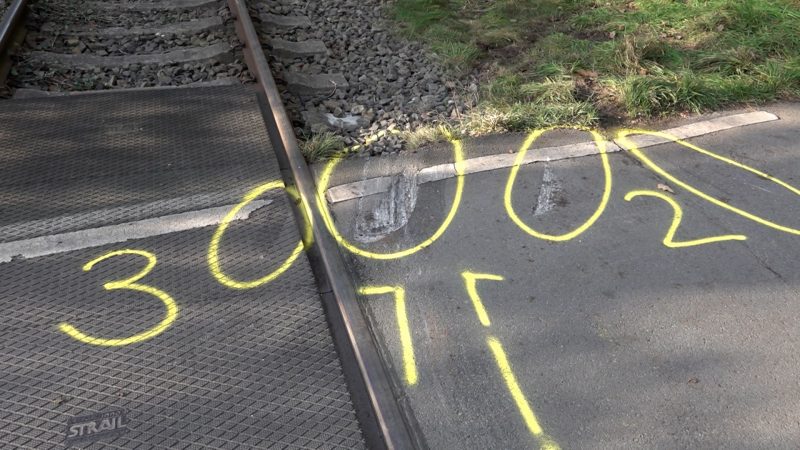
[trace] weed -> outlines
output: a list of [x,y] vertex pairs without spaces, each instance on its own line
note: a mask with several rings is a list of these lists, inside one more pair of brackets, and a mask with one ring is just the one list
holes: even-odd
[[330,132],[324,132],[311,135],[306,139],[299,143],[301,152],[305,157],[308,162],[313,162],[326,159],[343,150],[344,148],[344,140],[339,136]]
[[526,131],[556,125],[575,125],[592,126],[598,123],[598,114],[594,106],[586,102],[572,102],[563,104],[551,104],[517,103],[503,107],[485,106],[470,112],[465,118],[464,125],[471,135],[476,135],[509,131]]
[[451,13],[448,8],[448,0],[398,0],[395,5],[394,12],[395,18],[405,26],[408,34],[414,36],[423,33],[431,26],[439,23],[443,20],[449,18]]
[[447,68],[457,71],[464,71],[471,67],[472,63],[476,60],[479,55],[479,49],[471,44],[448,41],[444,41],[432,45],[432,49],[442,60]]
[[436,125],[434,126],[424,126],[412,131],[403,132],[401,135],[409,149],[415,149],[428,144],[447,141],[450,138],[460,138],[461,136],[459,132],[450,126],[446,125]]

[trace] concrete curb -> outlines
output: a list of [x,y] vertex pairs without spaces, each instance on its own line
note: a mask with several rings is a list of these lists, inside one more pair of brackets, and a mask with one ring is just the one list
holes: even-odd
[[[711,119],[661,131],[683,139],[687,139],[726,130],[780,119],[776,115],[763,111],[758,111]],[[330,187],[326,192],[326,200],[332,204],[371,195],[387,192],[391,183],[392,177],[382,176]],[[595,155],[600,152],[593,141],[563,146],[542,148],[529,152],[522,161],[522,165],[538,162],[553,161]],[[513,167],[517,153],[507,153],[467,159],[463,162],[464,174],[468,174]],[[454,163],[446,163],[423,168],[417,173],[417,183],[422,184],[454,177],[457,175]],[[658,136],[644,135],[630,138],[640,149],[671,142],[669,140]],[[625,150],[615,141],[606,141],[606,149],[609,154]]]

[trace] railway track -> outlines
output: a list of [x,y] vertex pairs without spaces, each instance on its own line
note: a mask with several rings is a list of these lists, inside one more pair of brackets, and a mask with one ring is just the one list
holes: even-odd
[[[22,98],[78,92],[139,88],[249,84],[256,78],[244,60],[244,39],[237,31],[230,5],[223,0],[78,0],[0,0],[11,16],[5,33],[7,42],[0,42],[0,98]],[[322,5],[294,3],[290,0],[269,2],[254,0],[242,5],[254,25],[253,47],[266,49],[268,66],[277,81],[277,88],[295,134],[307,140],[324,133],[337,135],[338,144],[365,155],[399,151],[403,146],[402,134],[465,112],[456,93],[457,84],[445,82],[445,75],[417,46],[392,36],[380,22],[380,13],[357,11],[354,18],[346,12],[353,8],[352,0],[344,0],[339,7],[328,10]],[[360,22],[372,24],[361,28]]]
[[[301,154],[291,122],[270,69],[257,28],[271,25],[262,17],[255,26],[245,0],[170,0],[97,2],[86,0],[70,3],[54,0],[0,0],[0,96],[30,100],[0,102],[0,124],[0,154],[14,171],[17,163],[30,172],[17,177],[60,185],[50,189],[73,195],[63,184],[92,193],[126,191],[108,199],[110,205],[122,205],[108,210],[131,214],[142,201],[137,195],[176,195],[179,188],[195,195],[193,183],[226,185],[248,182],[248,177],[225,178],[228,170],[248,170],[258,177],[270,176],[269,170],[279,170],[294,199],[304,200],[291,209],[297,223],[323,223],[311,172]],[[423,446],[409,424],[408,412],[396,402],[394,380],[390,377],[360,309],[354,289],[335,241],[322,227],[312,227],[307,253],[325,312],[324,322],[329,326],[342,367],[358,418],[364,442],[372,448],[409,448]],[[125,164],[141,164],[127,185],[119,176],[73,174],[102,159],[110,172],[128,174]],[[181,171],[172,166],[186,157],[174,156],[188,148],[202,156],[198,162],[183,161]],[[245,89],[229,87],[202,88],[227,84],[245,85],[263,94],[259,101]],[[75,195],[63,203],[70,211],[91,195]],[[263,150],[272,146],[276,154],[266,171],[256,163],[271,158]],[[36,214],[36,208],[20,204],[16,209],[25,214]],[[60,175],[39,180],[42,171],[50,170]],[[52,421],[42,442],[52,442]],[[302,76],[284,82],[303,85]],[[164,434],[150,430],[153,439],[162,439]],[[241,164],[246,146],[252,154]],[[28,197],[12,193],[16,202]],[[297,20],[276,15],[272,20]],[[98,95],[74,95],[88,92],[105,92]],[[304,432],[295,426],[288,434]],[[153,119],[154,108],[159,109],[158,120]],[[280,288],[280,296],[293,289]],[[9,187],[24,191],[26,185]],[[171,162],[161,165],[160,156]],[[102,375],[86,372],[88,378]],[[257,125],[247,128],[251,118]],[[170,107],[161,114],[162,104]],[[277,51],[274,41],[268,48]],[[226,143],[221,151],[218,141]]]
[[[242,46],[237,37],[230,12],[224,2],[216,0],[128,1],[100,2],[91,1],[65,2],[58,0],[40,0],[28,3],[26,20],[15,19],[15,27],[24,27],[25,37],[6,53],[10,62],[6,94],[17,98],[85,91],[134,88],[227,85],[253,82],[252,77],[243,61]],[[24,2],[14,2],[24,10]]]

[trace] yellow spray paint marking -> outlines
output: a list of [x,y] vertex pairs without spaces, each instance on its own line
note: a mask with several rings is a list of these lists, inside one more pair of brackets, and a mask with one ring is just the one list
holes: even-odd
[[66,322],[58,324],[60,330],[75,339],[84,343],[101,346],[123,346],[151,339],[165,331],[176,319],[178,311],[177,305],[170,295],[154,287],[136,282],[148,274],[155,266],[157,261],[156,256],[149,252],[141,250],[127,249],[109,252],[83,265],[83,271],[90,271],[98,262],[114,257],[124,255],[139,255],[148,259],[148,263],[145,268],[138,273],[124,280],[108,282],[103,285],[104,289],[109,291],[118,289],[139,291],[152,295],[163,302],[167,312],[163,320],[156,326],[144,332],[125,338],[115,338],[111,339],[94,337],[86,334]]
[[599,133],[593,130],[585,130],[591,133],[600,153],[605,179],[601,200],[596,210],[583,224],[570,232],[558,235],[553,235],[539,232],[529,226],[519,217],[514,209],[512,199],[512,193],[515,181],[526,154],[535,141],[544,133],[560,127],[554,127],[533,131],[527,138],[520,149],[511,170],[505,189],[504,202],[507,213],[514,223],[526,233],[540,239],[559,242],[568,241],[580,235],[592,226],[603,213],[610,198],[612,186],[612,173],[604,139]]
[[396,313],[396,317],[402,349],[405,377],[407,384],[412,386],[417,383],[418,378],[411,332],[406,310],[405,301],[405,291],[403,287],[399,286],[369,286],[359,289],[359,293],[363,295],[380,295],[393,293],[395,298]]
[[[550,437],[545,434],[533,410],[519,385],[500,341],[495,336],[487,336],[487,343],[491,350],[498,368],[507,387],[527,428],[537,441],[541,450],[560,450],[560,446]],[[476,273],[465,270],[462,274],[468,294],[472,301],[481,324],[487,328],[491,325],[490,319],[477,291],[477,280],[501,281],[505,278],[494,274]]]
[[484,280],[501,281],[505,278],[499,275],[475,273],[466,271],[461,273],[465,281],[467,291],[475,309],[480,322],[483,326],[488,327],[490,326],[490,320],[487,312],[482,303],[476,287],[478,280]]
[[680,225],[683,215],[681,207],[675,200],[663,193],[655,191],[645,190],[630,191],[624,198],[626,201],[630,201],[634,198],[640,196],[648,196],[658,198],[666,202],[673,208],[674,214],[672,222],[663,240],[664,245],[671,248],[681,248],[732,240],[742,241],[748,238],[743,235],[723,235],[685,241],[674,241],[675,234]]
[[413,254],[429,246],[442,236],[453,220],[460,205],[464,188],[463,150],[461,142],[448,135],[453,148],[454,163],[456,172],[456,190],[452,205],[444,220],[436,231],[430,237],[414,247],[399,251],[387,253],[372,252],[358,247],[347,240],[340,234],[331,215],[324,197],[331,176],[335,168],[341,160],[341,157],[334,158],[327,164],[322,173],[317,188],[317,200],[324,223],[330,232],[340,245],[352,253],[366,258],[382,260],[388,260],[402,258]]
[[621,130],[617,136],[617,140],[653,171],[666,179],[705,200],[715,205],[728,210],[736,214],[773,229],[795,235],[800,235],[800,229],[781,225],[728,204],[680,180],[652,161],[627,136],[634,134],[645,134],[664,138],[697,152],[754,174],[762,178],[767,179],[793,193],[800,196],[800,190],[793,186],[781,180],[749,166],[738,162],[701,148],[667,133],[643,130]]
[[518,383],[501,343],[492,335],[487,338],[487,343],[492,352],[498,367],[509,391],[528,429],[540,442],[540,449],[545,450],[556,450],[560,448],[557,443],[544,434],[543,430],[537,419],[535,414]]
[[222,285],[235,289],[251,289],[269,283],[285,272],[297,259],[303,251],[303,241],[299,242],[287,259],[276,269],[270,273],[258,279],[249,281],[240,281],[230,278],[222,271],[218,253],[221,239],[229,224],[241,209],[267,191],[274,189],[281,189],[285,186],[282,181],[273,181],[257,187],[246,194],[243,200],[228,212],[219,225],[212,237],[209,247],[207,258],[210,270],[215,279]]

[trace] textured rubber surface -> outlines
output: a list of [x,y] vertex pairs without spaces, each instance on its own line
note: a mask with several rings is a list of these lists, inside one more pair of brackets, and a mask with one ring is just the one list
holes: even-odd
[[[156,215],[230,203],[256,184],[280,177],[254,96],[237,87],[217,87],[198,90],[159,90],[34,99],[0,102],[0,242],[83,228],[83,223],[38,227],[7,226],[118,207],[131,207],[155,202],[213,193],[208,203],[172,201],[173,206],[152,211]],[[149,214],[133,208],[123,208],[114,214],[99,214],[91,219],[99,224],[111,224],[143,218]]]
[[[363,448],[363,439],[307,259],[302,254],[286,272],[270,283],[246,291],[227,288],[216,281],[208,267],[207,254],[214,226],[99,247],[0,264],[0,304],[4,318],[0,333],[0,448],[63,448],[71,418],[125,409],[128,423],[125,434],[105,437],[80,448]],[[174,142],[149,149],[153,172],[170,172],[162,180],[189,193],[189,186],[206,187],[218,192],[240,192],[277,177],[276,165],[261,125],[230,143],[241,164],[228,171],[218,148],[195,141],[196,167],[168,152],[187,148]],[[276,269],[298,244],[299,236],[286,195],[277,190],[267,194],[274,202],[253,212],[247,220],[231,223],[220,242],[219,259],[225,274],[238,280],[254,280]],[[103,347],[82,343],[59,330],[58,323],[67,322],[88,335],[106,338],[128,337],[152,328],[165,317],[165,305],[157,298],[140,290],[104,290],[104,283],[127,279],[143,269],[147,259],[136,255],[121,255],[99,262],[88,272],[82,266],[103,254],[120,249],[144,250],[156,256],[157,264],[138,282],[165,292],[178,304],[177,318],[164,332],[148,340],[120,347]],[[122,164],[139,165],[140,181],[129,200],[113,181],[115,170],[84,156],[84,160],[109,178],[103,182],[117,193],[118,202],[107,202],[107,196],[73,197],[77,212],[175,195],[150,184],[156,178],[142,159],[123,157],[121,148],[108,146]],[[186,111],[182,99],[210,111],[215,103],[239,101],[238,113],[229,110],[234,128],[259,116],[250,93],[224,88],[170,92],[173,111]],[[182,133],[177,122],[192,123],[185,129],[194,134],[213,124],[214,115],[196,116],[192,112],[162,116],[161,130]],[[37,159],[55,194],[64,175],[47,167],[52,156]],[[199,162],[217,159],[221,173],[239,172],[243,176],[226,179],[214,172],[207,181],[196,177],[209,172]],[[79,178],[92,176],[79,163],[53,162],[75,172],[70,182],[79,187]],[[151,98],[152,103],[142,100],[128,113],[133,119],[165,100]],[[109,116],[123,117],[128,104],[120,100],[107,102]],[[187,167],[180,177],[159,164],[171,160]],[[46,154],[39,146],[47,147],[49,139],[31,139],[30,148]],[[63,114],[64,120],[91,120]],[[14,198],[12,188],[4,188],[6,198]]]

